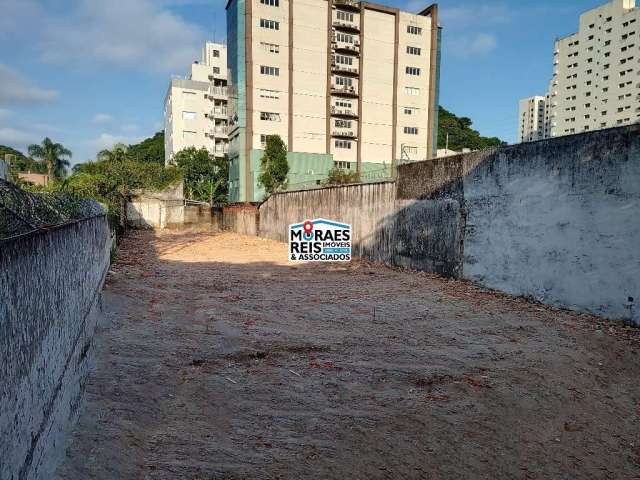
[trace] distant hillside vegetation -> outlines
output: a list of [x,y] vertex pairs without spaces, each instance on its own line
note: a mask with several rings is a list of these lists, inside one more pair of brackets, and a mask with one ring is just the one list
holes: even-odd
[[12,171],[17,172],[24,172],[47,173],[47,168],[45,164],[32,159],[26,156],[21,152],[8,146],[0,145],[0,159],[5,160],[5,154],[9,154],[14,156],[10,166]]
[[449,135],[448,142],[448,148],[451,150],[460,151],[464,148],[468,148],[476,150],[504,145],[507,143],[496,137],[482,137],[479,132],[471,128],[472,120],[467,117],[458,117],[441,106],[439,108],[438,143],[437,148],[445,148],[446,144],[446,136]]
[[147,163],[160,163],[164,164],[165,160],[164,137],[164,131],[156,132],[153,137],[148,138],[137,144],[129,145],[127,151],[127,155],[130,159]]

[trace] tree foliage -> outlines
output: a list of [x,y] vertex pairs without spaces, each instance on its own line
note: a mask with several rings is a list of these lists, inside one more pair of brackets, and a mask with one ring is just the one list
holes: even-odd
[[190,199],[215,203],[227,203],[229,166],[227,156],[220,158],[210,154],[205,148],[199,149],[190,147],[177,152],[172,160],[183,173],[185,194]]
[[447,144],[447,133],[448,135],[448,148],[452,150],[460,151],[464,148],[468,148],[476,150],[504,145],[507,143],[495,137],[482,137],[479,132],[471,128],[472,124],[472,120],[467,117],[458,117],[441,106],[439,107],[438,130],[438,148],[445,148]]
[[153,137],[148,138],[137,144],[128,145],[127,153],[130,159],[145,163],[157,163],[164,164],[165,160],[164,133],[165,132],[161,131],[154,134]]
[[328,173],[327,177],[322,183],[323,186],[345,185],[347,184],[360,183],[360,174],[356,171],[352,171],[333,167]]
[[261,172],[258,178],[259,185],[263,186],[268,195],[286,188],[289,166],[287,160],[287,149],[285,144],[279,135],[269,135],[266,139],[266,145],[264,153],[261,159]]
[[122,145],[117,145],[110,150],[100,152],[96,161],[78,164],[74,167],[72,175],[66,179],[53,185],[51,188],[71,193],[80,197],[95,199],[104,203],[108,206],[110,216],[115,224],[121,225],[123,220],[123,206],[128,197],[140,190],[160,191],[173,185],[182,180],[182,172],[176,167],[165,168],[163,164],[155,162],[139,162],[129,158],[126,147]]
[[42,162],[46,165],[49,178],[54,179],[63,178],[66,174],[66,170],[70,165],[69,159],[72,157],[72,152],[61,144],[53,142],[50,138],[46,137],[40,144],[32,144],[28,146],[28,152],[31,157]]
[[21,152],[8,146],[0,145],[0,159],[4,160],[7,154],[12,156],[11,159],[10,168],[12,173],[24,172],[43,173],[41,174],[47,173],[47,166],[43,163],[26,156]]

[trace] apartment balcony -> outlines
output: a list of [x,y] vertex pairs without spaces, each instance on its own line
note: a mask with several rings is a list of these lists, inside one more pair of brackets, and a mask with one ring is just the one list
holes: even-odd
[[211,86],[209,89],[209,98],[212,99],[216,98],[219,99],[226,99],[228,96],[228,91],[227,87],[215,86]]
[[229,148],[228,144],[216,143],[213,149],[213,154],[216,156],[222,156],[228,153],[229,149]]
[[225,139],[228,135],[228,127],[224,126],[217,126],[213,128],[208,131],[210,137],[225,137]]
[[332,62],[331,71],[337,73],[352,76],[359,76],[359,71],[358,67],[341,64]]
[[211,118],[217,118],[226,119],[228,114],[228,112],[227,107],[215,107],[210,111],[209,116]]
[[331,134],[333,137],[350,139],[354,139],[358,136],[356,134],[353,130],[343,129],[335,129],[337,130],[333,130]]
[[358,118],[358,114],[355,112],[349,109],[333,106],[331,106],[331,114],[332,116],[349,118]]
[[333,94],[351,97],[358,97],[358,93],[355,86],[332,85],[331,88],[331,93]]
[[360,52],[360,43],[357,39],[352,43],[345,42],[339,41],[334,37],[332,40],[332,48],[335,52],[353,54],[357,56]]
[[332,23],[333,27],[338,28],[338,29],[355,33],[360,33],[360,26],[356,22],[352,22],[335,18],[333,18]]
[[338,7],[342,8],[356,11],[360,11],[360,2],[353,0],[333,0],[333,4]]

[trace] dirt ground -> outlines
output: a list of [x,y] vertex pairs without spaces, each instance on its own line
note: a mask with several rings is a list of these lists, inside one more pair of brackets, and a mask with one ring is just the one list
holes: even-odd
[[640,478],[640,330],[541,306],[477,288],[471,284],[364,263],[288,265],[285,244],[235,234],[187,231],[170,233],[134,232],[125,239],[108,279],[103,306],[106,320],[94,343],[96,370],[87,388],[85,408],[58,475],[60,479],[630,479]]

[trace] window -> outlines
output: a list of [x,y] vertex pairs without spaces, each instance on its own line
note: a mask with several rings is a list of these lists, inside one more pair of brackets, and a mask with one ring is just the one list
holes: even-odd
[[351,167],[351,162],[343,161],[335,161],[334,164],[336,168],[343,169],[350,169]]
[[196,95],[196,92],[189,91],[183,90],[183,94],[187,96],[192,96]]
[[260,0],[260,3],[264,5],[276,7],[279,7],[279,0]]
[[196,136],[196,132],[194,131],[185,131],[187,130],[183,131],[183,139],[187,140],[191,140],[195,138]]
[[335,107],[340,107],[350,109],[352,108],[352,102],[347,100],[336,100],[335,105],[337,106]]
[[280,120],[280,115],[279,113],[267,112],[260,112],[260,120],[279,122]]
[[259,89],[259,95],[261,98],[272,99],[279,99],[280,97],[280,92],[276,90],[264,89]]
[[405,94],[413,96],[417,96],[420,95],[420,89],[415,87],[411,87],[405,86]]
[[413,55],[421,55],[421,48],[409,46],[407,46],[406,49],[407,53]]
[[352,126],[352,121],[350,120],[335,119],[335,127],[338,128],[351,128]]
[[354,57],[351,57],[343,55],[335,55],[334,58],[336,63],[339,64],[348,65],[352,66]]
[[260,27],[269,29],[278,30],[279,30],[279,22],[272,20],[265,19],[261,18],[260,21]]
[[274,67],[261,65],[260,68],[260,73],[264,75],[277,76],[279,76],[279,69],[278,67]]
[[338,140],[336,139],[334,144],[336,148],[349,149],[351,149],[351,141],[345,140]]
[[212,70],[214,74],[219,74],[220,72],[220,68],[218,67],[212,67]]
[[263,50],[270,53],[279,53],[279,45],[265,42],[260,42],[260,45]]
[[352,13],[339,10],[337,12],[337,18],[340,20],[348,21],[353,23],[354,17],[353,13]]
[[267,135],[261,133],[260,138],[261,147],[264,148],[266,147],[267,137]]
[[416,114],[418,109],[414,107],[404,107],[404,114],[409,115],[414,115]]
[[353,36],[349,34],[341,33],[343,32],[338,32],[336,35],[336,39],[341,42],[353,44]]
[[406,72],[406,74],[411,75],[419,76],[420,74],[420,68],[407,66],[405,70]]
[[196,116],[196,113],[194,112],[188,111],[184,111],[183,110],[182,115],[183,120],[195,120]]
[[421,35],[422,29],[419,27],[412,25],[408,25],[407,28],[407,33],[417,35]]
[[352,86],[353,82],[352,78],[337,76],[335,78],[336,82],[336,85],[343,86]]
[[219,57],[220,55],[220,51],[218,50],[213,50],[213,57]]
[[417,135],[418,133],[418,128],[416,127],[404,127],[404,129],[403,129],[405,134]]

